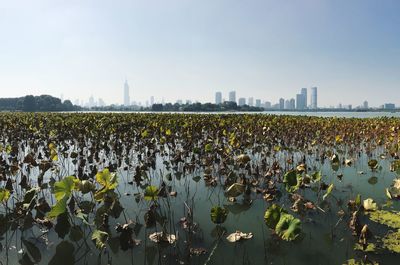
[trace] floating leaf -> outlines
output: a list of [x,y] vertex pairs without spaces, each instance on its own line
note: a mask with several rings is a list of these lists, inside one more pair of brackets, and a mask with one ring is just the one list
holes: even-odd
[[296,239],[300,235],[301,231],[301,221],[298,219],[289,214],[284,213],[280,215],[280,219],[275,229],[276,233],[284,240],[288,241],[292,241]]
[[211,214],[210,212],[212,222],[216,224],[221,224],[225,222],[227,218],[228,212],[226,209],[218,206],[214,206],[211,210]]
[[172,234],[168,234],[161,232],[158,232],[151,234],[149,237],[150,240],[156,243],[166,243],[173,244],[177,241],[177,237],[176,236]]
[[368,166],[369,166],[371,170],[374,170],[378,168],[378,161],[374,159],[373,159],[368,162]]
[[374,201],[373,199],[369,198],[363,201],[363,206],[366,211],[376,211],[378,209],[377,205]]
[[373,221],[387,226],[396,229],[400,229],[400,213],[382,210],[375,210],[377,211],[369,212],[367,213],[371,221]]
[[153,186],[147,186],[144,192],[144,199],[150,201],[154,201],[158,199],[158,195],[159,191],[157,187]]
[[370,178],[369,177],[368,182],[369,184],[373,185],[377,184],[378,180],[378,178],[374,176]]
[[227,238],[228,241],[232,243],[237,242],[241,240],[248,240],[252,238],[253,236],[253,234],[251,233],[244,233],[239,231],[235,231],[237,232],[230,234]]
[[292,170],[291,170],[284,175],[283,182],[287,191],[291,193],[292,193],[299,189],[301,182],[301,176],[299,175],[297,175],[296,171]]
[[329,187],[328,187],[326,192],[323,196],[323,200],[327,200],[326,199],[332,192],[334,188],[334,184],[330,184]]
[[91,238],[92,240],[95,244],[97,248],[101,250],[105,248],[106,247],[106,243],[109,237],[108,233],[99,230],[95,230],[93,233]]
[[272,229],[276,229],[275,228],[279,221],[281,216],[281,214],[286,213],[281,207],[275,204],[273,204],[273,205],[269,207],[265,213],[264,218],[264,220],[267,226]]
[[227,197],[237,197],[244,193],[245,189],[245,185],[240,184],[238,183],[234,183],[226,190],[225,195]]
[[389,233],[382,239],[383,245],[383,247],[387,249],[392,252],[396,253],[400,253],[400,230],[399,230],[396,232]]
[[311,180],[312,178],[313,182],[317,182],[321,180],[322,176],[321,171],[317,171],[319,172],[316,172],[311,175]]
[[4,188],[0,188],[0,202],[4,203],[7,202],[10,196],[10,191]]

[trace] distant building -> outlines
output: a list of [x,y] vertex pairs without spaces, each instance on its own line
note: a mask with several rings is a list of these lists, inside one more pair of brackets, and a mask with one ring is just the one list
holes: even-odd
[[239,106],[243,106],[246,105],[246,99],[244,98],[239,98],[238,100],[238,104]]
[[302,88],[301,91],[301,93],[303,97],[304,109],[306,109],[308,105],[307,98],[307,88]]
[[294,110],[296,107],[295,103],[295,99],[293,98],[291,99],[290,100],[290,108],[288,109]]
[[155,102],[154,97],[155,96],[151,96],[150,99],[150,106],[154,105],[154,100]]
[[125,80],[124,89],[124,106],[129,106],[130,104],[129,86],[127,80]]
[[236,102],[236,91],[233,91],[229,92],[229,101],[232,102]]
[[249,97],[248,100],[248,105],[250,106],[254,106],[254,98],[253,97]]
[[304,108],[304,102],[303,95],[301,94],[297,94],[296,97],[296,109],[299,110],[303,110]]
[[318,92],[317,87],[311,87],[311,109],[312,109],[316,110],[318,107],[318,99],[317,101],[318,96]]
[[285,105],[285,100],[282,98],[280,98],[279,101],[279,109],[282,110],[284,109]]
[[261,108],[261,99],[256,99],[256,101],[255,106],[259,108],[260,106]]
[[218,105],[222,103],[222,93],[220,92],[216,92],[215,97],[215,104],[216,104]]
[[384,109],[389,110],[394,110],[395,108],[395,104],[391,103],[385,103],[384,105]]
[[264,108],[267,109],[271,109],[271,102],[267,101],[264,103]]
[[99,108],[100,107],[104,107],[106,105],[103,99],[101,98],[99,98],[98,103]]
[[368,101],[364,101],[363,104],[363,109],[369,109],[369,106]]

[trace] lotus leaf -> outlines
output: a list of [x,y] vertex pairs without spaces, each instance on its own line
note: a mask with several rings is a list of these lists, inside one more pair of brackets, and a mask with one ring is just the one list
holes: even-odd
[[227,218],[228,212],[226,209],[218,206],[214,206],[211,210],[211,214],[210,212],[212,222],[216,224],[221,224],[225,222]]
[[237,242],[241,240],[247,240],[252,238],[253,236],[253,234],[251,233],[244,233],[239,231],[235,231],[237,232],[230,234],[227,238],[228,241],[232,243]]
[[374,202],[374,200],[370,198],[369,198],[365,200],[364,199],[363,204],[364,210],[369,211],[374,211],[378,209],[376,202]]
[[226,190],[225,195],[227,197],[237,197],[244,193],[245,189],[245,185],[240,184],[238,183],[234,183]]
[[109,237],[108,233],[99,230],[95,230],[93,233],[91,238],[92,240],[95,244],[97,248],[101,250],[105,248],[106,246],[106,242],[107,242]]
[[275,231],[282,239],[288,241],[292,241],[296,239],[300,235],[301,231],[301,221],[298,219],[293,217],[292,215],[283,213],[285,214],[281,214],[280,220],[276,226]]
[[296,173],[296,171],[292,170],[291,170],[284,175],[283,182],[287,191],[292,193],[299,189],[301,182],[301,176]]

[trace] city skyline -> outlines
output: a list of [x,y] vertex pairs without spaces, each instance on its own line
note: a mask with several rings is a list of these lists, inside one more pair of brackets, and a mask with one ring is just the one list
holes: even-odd
[[135,92],[131,101],[146,102],[152,96],[163,98],[165,102],[174,102],[182,97],[203,102],[213,102],[215,90],[231,91],[235,89],[237,95],[250,94],[255,98],[267,98],[272,102],[278,102],[280,98],[291,98],[294,91],[301,87],[311,87],[314,83],[325,90],[318,98],[320,106],[336,105],[340,102],[347,105],[359,105],[366,99],[372,107],[391,102],[400,105],[400,97],[397,92],[400,87],[400,26],[400,2],[392,0],[381,2],[372,0],[336,1],[281,1],[255,0],[250,4],[239,0],[203,1],[166,1],[156,0],[151,3],[144,1],[72,1],[55,3],[49,0],[27,1],[3,1],[0,10],[0,59],[0,97],[15,97],[31,94],[64,95],[65,99],[85,101],[92,95],[96,98],[102,98],[107,104],[122,104],[120,89],[125,75]]

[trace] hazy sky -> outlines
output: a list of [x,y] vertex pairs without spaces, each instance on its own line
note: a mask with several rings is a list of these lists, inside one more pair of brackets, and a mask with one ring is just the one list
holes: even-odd
[[12,97],[30,94],[49,94],[71,99],[87,99],[90,95],[103,98],[106,103],[123,103],[123,79],[128,78],[134,100],[145,101],[152,95],[158,100],[174,101],[178,98],[213,102],[215,90],[223,92],[225,99],[229,90],[236,90],[238,97],[253,97],[275,102],[281,97],[287,98],[294,97],[301,87],[319,86],[319,105],[360,104],[367,99],[372,106],[392,101],[400,106],[400,0],[191,0],[145,0],[141,1],[101,0],[25,0],[0,0],[0,97]]

